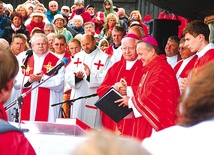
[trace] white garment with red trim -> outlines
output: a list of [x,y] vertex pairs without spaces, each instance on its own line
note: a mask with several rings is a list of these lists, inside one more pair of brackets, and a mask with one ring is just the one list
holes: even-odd
[[[51,107],[51,105],[57,103],[62,102],[62,98],[64,85],[64,75],[65,69],[63,66],[58,72],[58,74],[52,77],[38,87],[40,87],[46,88],[50,89],[50,94],[48,118],[48,122],[55,122],[56,118],[59,116],[59,112],[60,104],[59,106]],[[36,110],[37,104],[37,98],[39,94],[38,93],[38,88],[35,88],[31,93],[31,98],[30,105],[31,103],[30,112],[30,121],[35,121]],[[21,67],[23,58],[27,57],[26,56],[26,52],[21,52],[17,57],[19,64],[20,68],[18,73],[16,77],[15,78],[16,82],[14,86],[16,90],[17,89],[21,89],[22,82],[23,76]],[[46,56],[52,53],[48,52],[43,55],[44,56],[39,57],[33,52],[34,62],[34,70],[33,74],[37,74],[37,73],[41,72],[43,64],[44,61]],[[31,86],[28,86],[32,88],[33,88],[39,84],[39,82],[33,82]],[[44,74],[41,81],[42,81],[50,77]],[[24,84],[28,81],[29,77],[30,76],[25,76],[24,80]]]
[[[97,47],[92,53],[88,54],[86,52],[82,51],[76,54],[75,55],[73,59],[70,63],[66,68],[65,79],[68,84],[72,87],[71,98],[72,99],[89,95],[96,93],[96,91],[98,87],[102,82],[105,76],[108,69],[111,65],[111,63],[110,59],[107,54],[106,54],[99,49]],[[97,101],[98,97],[90,97],[92,98],[82,99],[75,101],[71,109],[71,117],[73,118],[77,118],[79,119],[88,125],[93,128],[95,127],[99,127],[101,126],[100,115],[94,104]],[[85,75],[84,79],[76,84],[75,83],[75,79],[74,72],[83,71],[85,74],[83,63],[87,64],[90,69],[90,82],[86,80],[87,76]]]

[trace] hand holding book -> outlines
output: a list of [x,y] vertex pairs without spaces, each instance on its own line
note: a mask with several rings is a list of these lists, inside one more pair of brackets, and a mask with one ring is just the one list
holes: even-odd
[[122,98],[115,101],[116,105],[117,103],[119,107],[124,106],[122,107],[128,106],[128,101],[130,97],[128,96],[122,96]]
[[[127,106],[123,107],[122,105],[124,105],[118,101],[121,100],[123,101],[123,97],[127,97],[125,96],[121,96],[121,94],[116,91],[112,86],[101,98],[96,101],[95,105],[106,114],[116,122],[118,122],[124,118],[126,116],[133,110],[131,108],[130,110]],[[114,102],[117,101],[117,103]]]
[[113,87],[123,96],[127,95],[127,91],[126,93],[127,88],[127,84],[125,80],[126,79],[121,78],[119,82],[115,83]]

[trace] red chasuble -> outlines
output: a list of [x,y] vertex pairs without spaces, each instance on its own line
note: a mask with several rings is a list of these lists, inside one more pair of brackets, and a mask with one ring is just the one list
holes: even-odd
[[[123,59],[114,64],[108,71],[104,80],[97,90],[98,96],[100,97],[112,86],[117,82],[119,82],[121,78],[125,79],[127,83],[127,85],[132,87],[133,91],[133,93],[135,93],[138,87],[138,85],[141,79],[142,62],[139,60],[137,60],[130,70],[126,70],[126,61],[127,60]],[[132,122],[132,118],[135,116],[131,113],[127,118],[125,118],[118,123],[116,123],[109,117],[101,111],[101,117],[102,123],[104,127],[105,128],[117,133],[117,134],[122,135],[126,135],[131,136],[132,134],[132,128],[131,126]]]
[[[50,94],[50,89],[46,88],[38,87],[38,94],[37,107],[36,112],[35,121],[48,121],[49,104]],[[44,62],[42,68],[43,73],[46,74],[50,69],[56,65],[59,59],[55,56],[52,54],[50,53],[45,57]],[[30,115],[31,97],[31,93],[29,93],[24,99],[24,103],[22,108],[21,119],[22,120],[30,120]],[[34,68],[34,56],[30,57],[27,64],[26,75],[27,76],[29,76],[31,74],[33,74]],[[23,93],[24,93],[30,89],[31,89],[31,87],[29,88],[25,88],[23,89]]]
[[209,62],[213,60],[214,60],[214,49],[211,49],[209,50],[201,57],[196,60],[194,67],[192,73],[193,71],[193,75],[198,73],[198,70],[199,72],[201,67],[202,67]]
[[176,109],[178,105],[178,99],[180,95],[178,84],[174,71],[168,63],[167,63],[165,55],[160,55],[151,61],[148,65],[143,67],[143,75],[136,95],[132,99],[134,105],[143,117],[136,118],[133,120],[132,129],[132,136],[136,137],[141,140],[151,135],[153,128],[157,131],[161,130],[170,126],[174,125],[176,120]]

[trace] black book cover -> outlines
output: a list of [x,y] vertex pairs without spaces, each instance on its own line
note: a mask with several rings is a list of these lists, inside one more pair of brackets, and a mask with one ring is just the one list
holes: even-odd
[[122,107],[117,106],[120,104],[118,103],[114,103],[114,101],[115,101],[122,98],[121,94],[115,89],[112,86],[101,98],[96,101],[95,105],[107,115],[113,120],[117,123],[120,121],[129,114],[132,110],[133,109],[129,109],[126,105],[126,107],[120,106]]

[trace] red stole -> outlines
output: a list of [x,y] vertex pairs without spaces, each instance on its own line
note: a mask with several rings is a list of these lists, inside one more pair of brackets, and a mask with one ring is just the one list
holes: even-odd
[[188,63],[184,68],[180,75],[181,78],[185,78],[189,76],[189,74],[193,68],[197,58],[197,56],[194,56]]
[[[182,78],[185,78],[189,76],[189,74],[193,68],[197,58],[196,54],[186,65],[183,69],[179,76]],[[180,68],[182,64],[183,60],[182,60],[178,62],[174,68],[175,73],[177,74],[177,73]]]
[[[50,96],[50,89],[46,88],[38,87],[37,105],[35,117],[35,121],[48,121],[49,106]],[[58,58],[57,57],[50,53],[45,57],[42,68],[42,70],[45,75],[51,68],[57,64],[58,60]],[[31,93],[29,93],[24,99],[24,103],[22,108],[21,119],[22,120],[30,120],[30,115],[31,97]],[[32,56],[31,58],[30,56],[28,63],[27,62],[26,76],[28,76],[31,74],[33,74],[34,64],[34,56]],[[23,90],[23,94],[24,93],[30,89],[32,88],[24,88]]]
[[177,74],[177,73],[183,62],[183,60],[180,61],[175,65],[174,70],[176,74]]

